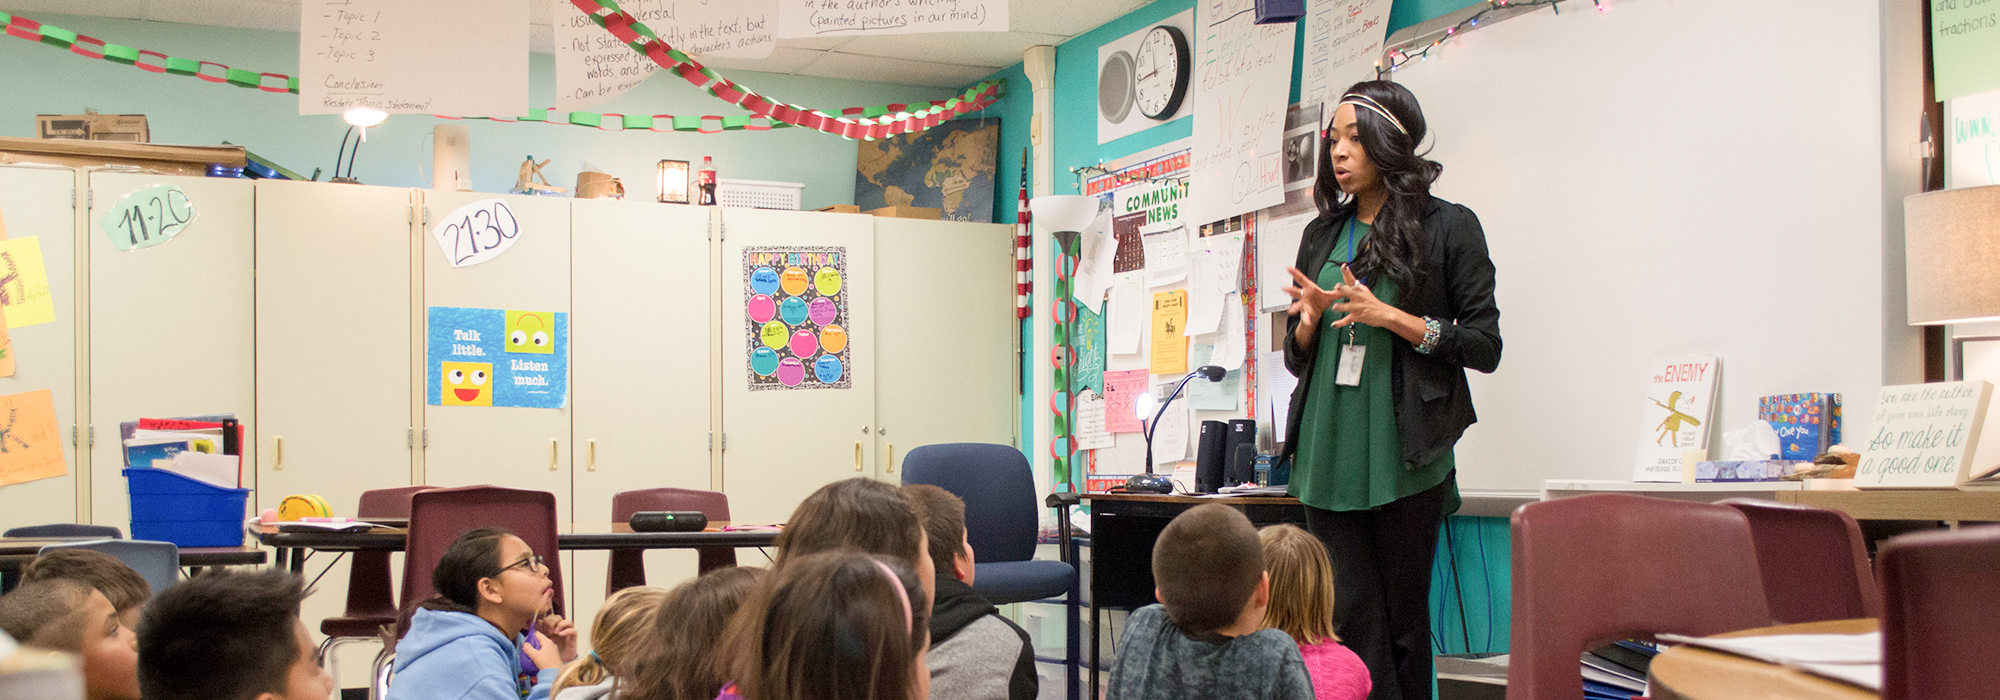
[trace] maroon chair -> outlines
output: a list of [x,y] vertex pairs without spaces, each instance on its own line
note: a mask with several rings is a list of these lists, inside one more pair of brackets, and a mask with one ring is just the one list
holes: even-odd
[[1792,624],[1821,621],[1880,617],[1882,604],[1859,525],[1853,518],[1841,511],[1755,499],[1735,498],[1718,502],[1743,512],[1749,522],[1767,602],[1774,624]]
[[1582,652],[1610,642],[1630,638],[1651,639],[1656,632],[1700,636],[1770,625],[1748,522],[1740,512],[1729,507],[1620,494],[1596,494],[1523,505],[1512,514],[1512,618],[1507,696],[1509,700],[1575,700],[1583,697],[1579,658]]
[[401,599],[402,616],[397,630],[400,637],[416,604],[437,594],[432,579],[434,567],[452,541],[468,530],[490,527],[506,528],[526,542],[536,554],[543,556],[554,586],[554,613],[565,614],[565,592],[558,546],[557,508],[555,496],[548,492],[485,486],[425,490],[412,496]]
[[[379,640],[381,628],[397,623],[398,611],[392,588],[391,551],[357,551],[349,554],[350,566],[345,610],[342,615],[323,619],[320,632],[327,637],[321,646],[321,655],[337,664],[336,648],[348,643]],[[412,494],[433,488],[427,485],[365,491],[361,496],[354,517],[361,518],[408,519],[410,512]]]
[[[648,511],[700,511],[712,524],[730,521],[730,514],[727,495],[719,492],[674,488],[657,488],[622,492],[613,496],[612,512],[613,522],[626,523],[634,513]],[[643,552],[639,550],[612,550],[608,569],[606,595],[628,587],[646,585]],[[735,566],[737,562],[735,549],[727,547],[697,547],[699,573],[706,573],[714,569]]]
[[1878,550],[1885,606],[1882,620],[1884,675],[1882,700],[1967,700],[1992,698],[2000,684],[2000,666],[1989,657],[1996,630],[2000,628],[2000,553],[2000,526],[1982,526],[1949,531],[1915,533],[1892,538]]

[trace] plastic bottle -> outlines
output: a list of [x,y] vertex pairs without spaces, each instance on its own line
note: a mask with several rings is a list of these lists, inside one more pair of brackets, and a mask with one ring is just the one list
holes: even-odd
[[712,157],[705,156],[697,175],[698,198],[696,204],[712,206],[717,204],[716,194],[717,178],[713,163]]

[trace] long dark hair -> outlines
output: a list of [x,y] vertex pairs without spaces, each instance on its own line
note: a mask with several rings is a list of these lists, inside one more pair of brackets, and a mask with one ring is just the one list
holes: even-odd
[[[722,649],[741,697],[750,700],[908,700],[918,682],[914,659],[928,644],[928,609],[915,571],[898,558],[844,549],[794,557],[782,567],[778,567],[732,620]],[[884,565],[896,576],[884,575]]]
[[433,586],[437,592],[435,596],[420,603],[421,608],[441,611],[462,612],[477,614],[481,597],[478,586],[480,580],[491,577],[501,566],[501,544],[504,538],[514,534],[505,528],[477,528],[461,534],[450,543],[433,570]]
[[[1430,201],[1430,185],[1440,176],[1443,166],[1415,152],[1428,130],[1416,97],[1406,88],[1390,81],[1357,82],[1343,94],[1364,97],[1392,113],[1408,133],[1371,109],[1356,107],[1359,141],[1388,197],[1373,223],[1374,233],[1359,250],[1354,268],[1359,276],[1380,275],[1406,285],[1415,279],[1426,251],[1422,219]],[[1319,158],[1319,177],[1315,186],[1315,203],[1323,216],[1353,215],[1357,207],[1356,197],[1342,193],[1333,177],[1332,154],[1333,139],[1324,139]]]
[[731,678],[725,655],[716,652],[727,626],[768,574],[763,568],[731,567],[709,572],[672,590],[651,618],[651,644],[644,645],[626,669],[630,677],[620,679],[620,697],[629,700],[712,700]]

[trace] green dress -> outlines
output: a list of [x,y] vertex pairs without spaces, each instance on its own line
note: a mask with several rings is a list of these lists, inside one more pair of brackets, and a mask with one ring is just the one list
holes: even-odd
[[[1419,469],[1405,470],[1396,424],[1391,362],[1399,339],[1392,331],[1359,323],[1336,329],[1330,325],[1346,314],[1329,310],[1320,320],[1315,368],[1306,394],[1289,493],[1312,507],[1334,511],[1372,509],[1437,486],[1456,468],[1452,450]],[[1373,227],[1350,219],[1334,243],[1331,254],[1317,276],[1317,284],[1328,289],[1343,282],[1341,265],[1348,262]],[[1339,386],[1337,368],[1343,346],[1350,343],[1366,347],[1358,386]],[[1392,280],[1363,281],[1381,301],[1394,305],[1399,298],[1399,288]],[[1457,511],[1460,500],[1455,482],[1444,500],[1446,514]]]

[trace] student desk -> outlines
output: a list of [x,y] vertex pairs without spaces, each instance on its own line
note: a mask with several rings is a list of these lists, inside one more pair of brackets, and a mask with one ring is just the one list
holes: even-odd
[[1180,495],[1095,493],[1081,493],[1078,497],[1090,506],[1091,563],[1089,568],[1090,670],[1090,698],[1100,697],[1100,607],[1135,608],[1153,603],[1155,584],[1151,568],[1153,545],[1160,533],[1175,516],[1200,504],[1219,503],[1239,509],[1257,526],[1289,522],[1304,526],[1305,508],[1296,498],[1280,496],[1236,496],[1208,498]]
[[[267,553],[257,546],[240,546],[236,547],[196,547],[179,549],[180,566],[193,568],[197,574],[202,568],[222,566],[244,566],[264,564],[267,559]],[[38,556],[40,549],[46,545],[97,540],[103,538],[83,537],[35,537],[31,538],[0,538],[0,571],[18,571]]]
[[[1717,651],[1688,646],[1676,646],[1661,653],[1650,665],[1653,699],[1663,700],[1875,700],[1879,695],[1867,689],[1773,664]],[[1877,631],[1878,623],[1874,618],[1810,623],[1746,630],[1717,635],[1722,638],[1777,634],[1857,634]]]
[[[575,523],[558,532],[558,550],[633,550],[711,547],[765,547],[774,545],[779,530],[667,532],[634,532],[626,523]],[[261,525],[253,532],[261,543],[276,549],[276,564],[295,573],[303,573],[306,551],[403,551],[408,531],[402,528],[382,528],[361,532],[312,531],[304,532],[280,532],[276,525]]]

